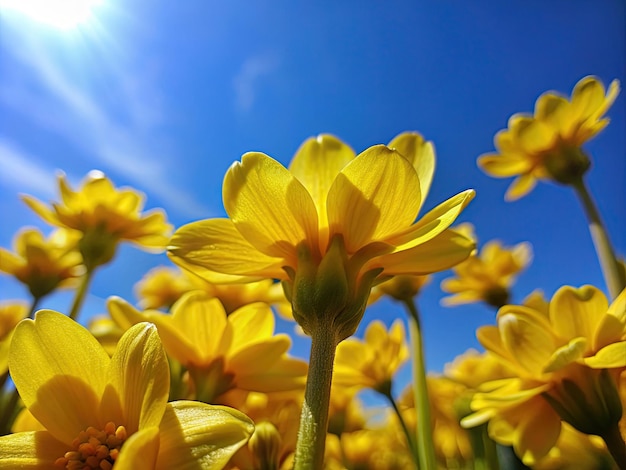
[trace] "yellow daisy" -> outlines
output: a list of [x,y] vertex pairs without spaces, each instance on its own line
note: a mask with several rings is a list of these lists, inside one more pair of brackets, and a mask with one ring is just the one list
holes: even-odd
[[253,423],[237,410],[188,401],[167,402],[169,387],[169,374],[166,356],[154,326],[147,323],[138,324],[126,332],[111,359],[88,331],[66,316],[54,311],[39,311],[35,320],[24,320],[15,330],[9,361],[11,375],[24,403],[45,431],[22,432],[0,437],[0,468],[47,469],[52,468],[118,470],[129,469],[222,468],[234,452],[246,443],[253,430]]
[[475,245],[465,237],[447,229],[475,194],[472,190],[465,191],[441,204],[415,223],[435,167],[431,144],[415,133],[403,133],[386,145],[373,146],[356,156],[352,149],[335,137],[324,135],[307,140],[297,152],[288,169],[263,153],[247,153],[228,170],[224,180],[223,201],[230,219],[212,219],[192,223],[177,229],[167,250],[174,261],[184,263],[200,275],[207,269],[228,274],[281,280],[294,309],[294,317],[307,333],[333,320],[338,342],[355,331],[363,312],[372,284],[397,274],[426,274],[453,266],[468,256]]
[[608,118],[603,117],[615,100],[619,92],[619,81],[613,80],[605,94],[604,84],[597,78],[590,75],[580,80],[574,88],[570,100],[554,92],[548,92],[540,96],[536,101],[534,115],[516,114],[509,119],[508,128],[497,133],[493,141],[499,153],[482,155],[478,160],[479,167],[491,176],[503,178],[517,176],[504,197],[508,200],[518,199],[530,192],[539,180],[550,180],[565,184],[572,184],[582,177],[589,167],[589,159],[582,149],[582,145],[601,131],[609,122]]

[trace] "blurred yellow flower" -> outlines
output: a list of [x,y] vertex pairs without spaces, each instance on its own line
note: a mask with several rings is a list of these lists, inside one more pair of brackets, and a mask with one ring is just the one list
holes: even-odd
[[431,144],[415,133],[403,133],[387,145],[372,146],[357,156],[351,148],[333,136],[323,135],[307,140],[296,153],[288,169],[263,153],[247,153],[228,170],[224,180],[223,197],[225,208],[230,218],[199,221],[182,227],[175,232],[168,249],[172,260],[185,263],[201,275],[203,269],[256,278],[280,279],[294,308],[294,317],[308,334],[312,328],[326,327],[331,319],[336,326],[337,341],[352,335],[360,321],[372,284],[385,277],[401,274],[424,274],[448,268],[465,259],[473,248],[473,242],[447,229],[475,194],[472,190],[465,191],[443,203],[414,223],[431,180],[434,163]]
[[373,320],[366,328],[363,340],[355,338],[349,338],[338,345],[336,354],[334,367],[333,384],[337,386],[347,387],[366,388],[378,391],[384,394],[390,393],[392,380],[397,371],[409,359],[409,351],[406,341],[404,325],[401,319],[396,319],[388,330],[380,320]]
[[532,246],[528,243],[520,243],[511,248],[503,247],[499,241],[494,240],[485,244],[478,254],[472,256],[453,268],[455,277],[442,280],[441,289],[454,295],[442,299],[442,305],[456,305],[481,301],[498,308],[510,301],[510,289],[517,275],[528,266],[532,259]]
[[580,147],[608,125],[609,119],[603,117],[615,100],[619,92],[619,81],[613,80],[605,94],[604,84],[597,78],[589,75],[580,80],[574,88],[570,100],[554,92],[543,93],[536,101],[534,115],[516,114],[509,119],[508,128],[497,133],[493,141],[499,153],[482,155],[478,160],[478,165],[489,175],[502,178],[517,176],[507,191],[505,198],[511,200],[520,198],[532,190],[538,180],[551,180],[565,184],[571,184],[581,178],[590,165],[589,159]]
[[444,376],[458,383],[463,385],[470,390],[476,390],[484,383],[492,381],[516,376],[515,370],[504,363],[495,355],[488,351],[481,353],[473,349],[470,349],[465,352],[454,359],[452,363],[447,363],[444,368]]
[[52,203],[51,207],[30,196],[23,196],[24,202],[49,224],[76,230],[82,233],[82,238],[79,243],[79,248],[88,269],[106,263],[112,259],[119,241],[128,241],[145,250],[160,251],[164,249],[169,237],[171,226],[167,224],[164,210],[156,209],[143,214],[144,197],[141,193],[129,188],[116,189],[108,178],[98,171],[91,171],[78,191],[71,190],[64,175],[57,177],[62,201],[58,203]]
[[376,285],[372,289],[369,299],[370,304],[376,301],[381,297],[385,295],[399,301],[404,301],[412,299],[417,296],[423,287],[430,282],[430,275],[420,276],[398,275],[389,280]]
[[139,299],[139,306],[144,309],[169,309],[183,294],[195,290],[205,291],[210,296],[220,299],[228,315],[248,303],[263,302],[269,304],[282,303],[286,302],[281,286],[269,279],[253,282],[227,282],[227,278],[222,282],[216,282],[219,278],[218,272],[214,277],[216,281],[212,282],[177,267],[171,267],[159,266],[149,271],[135,287],[136,294]]
[[8,359],[12,336],[14,329],[18,323],[28,315],[28,308],[26,304],[20,301],[5,301],[0,303],[0,377],[8,371]]
[[35,321],[25,320],[16,328],[9,360],[11,375],[24,403],[35,418],[45,427],[46,431],[22,432],[0,437],[0,452],[3,468],[67,468],[132,469],[207,468],[222,468],[233,453],[247,441],[253,430],[253,424],[245,415],[233,409],[186,401],[168,403],[169,375],[166,356],[154,326],[144,322],[133,327],[122,337],[114,355],[110,358],[89,332],[68,317],[57,312],[44,310],[37,313]]
[[517,376],[485,383],[473,397],[471,406],[475,413],[462,421],[468,427],[488,421],[490,436],[498,442],[514,446],[516,452],[528,466],[546,455],[556,442],[560,434],[562,419],[580,431],[605,437],[615,429],[623,414],[616,385],[617,375],[626,365],[626,290],[609,306],[605,295],[595,287],[587,286],[577,289],[565,285],[557,291],[550,302],[548,316],[529,307],[508,305],[500,309],[497,318],[498,325],[479,328],[477,335],[484,347],[515,372]]
[[274,334],[274,316],[269,307],[262,303],[248,304],[228,316],[218,298],[210,298],[204,292],[189,292],[173,305],[171,315],[153,310],[139,311],[123,300],[115,297],[109,299],[107,304],[112,317],[119,325],[126,326],[145,321],[155,323],[167,352],[188,370],[195,388],[196,399],[210,403],[239,404],[230,402],[227,393],[235,391],[271,392],[303,389],[307,370],[306,362],[290,357],[286,354],[291,344],[291,338],[285,334]]
[[27,286],[34,299],[39,299],[58,288],[72,286],[77,278],[83,273],[82,258],[76,247],[78,240],[72,232],[62,229],[56,230],[47,238],[38,230],[34,228],[25,228],[18,233],[14,240],[14,253],[0,247],[0,271],[12,275],[19,281]]

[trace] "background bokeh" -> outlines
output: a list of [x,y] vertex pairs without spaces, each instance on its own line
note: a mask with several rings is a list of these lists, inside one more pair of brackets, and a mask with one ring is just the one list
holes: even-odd
[[[493,135],[506,125],[511,113],[532,111],[536,99],[543,91],[556,90],[568,95],[579,78],[593,73],[607,83],[616,78],[625,83],[626,5],[622,0],[486,1],[427,1],[347,2],[232,1],[100,0],[86,21],[73,28],[58,28],[6,5],[0,9],[0,246],[9,247],[20,226],[45,226],[17,197],[22,192],[47,201],[58,200],[55,172],[64,171],[74,186],[92,169],[102,170],[118,186],[128,185],[147,193],[146,208],[163,207],[175,227],[197,219],[225,216],[221,200],[221,181],[228,166],[247,151],[263,151],[287,165],[302,140],[320,133],[333,133],[360,151],[373,144],[385,143],[404,130],[417,130],[436,145],[438,161],[435,178],[425,206],[427,210],[463,189],[474,188],[478,195],[458,220],[473,222],[481,244],[496,237],[509,246],[530,240],[536,257],[514,288],[514,302],[540,287],[548,297],[561,285],[593,284],[606,290],[580,205],[570,189],[544,183],[520,201],[507,204],[502,198],[510,181],[489,178],[476,167],[476,156],[493,150]],[[625,254],[626,164],[626,98],[622,92],[610,112],[611,125],[586,147],[594,161],[587,178],[618,252]],[[424,322],[426,355],[430,371],[441,371],[445,363],[470,347],[479,347],[474,335],[476,327],[493,322],[494,312],[481,305],[442,308],[439,282],[451,273],[437,274],[418,300]],[[114,263],[98,271],[81,320],[104,311],[104,299],[116,293],[134,303],[133,286],[150,267],[169,263],[165,255],[151,255],[124,245]],[[388,324],[403,313],[400,306],[383,300],[367,312],[359,334],[370,319],[381,318]],[[27,298],[27,290],[5,275],[0,276],[0,298]],[[43,300],[42,307],[67,311],[72,295],[61,292]],[[308,341],[295,335],[294,355],[308,357]],[[293,326],[281,321],[279,329],[293,333]]]

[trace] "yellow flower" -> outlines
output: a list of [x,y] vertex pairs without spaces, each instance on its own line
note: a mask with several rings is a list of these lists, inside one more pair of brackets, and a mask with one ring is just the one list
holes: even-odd
[[425,274],[450,267],[465,259],[473,248],[473,242],[447,229],[475,194],[472,190],[463,192],[443,203],[414,223],[431,180],[434,163],[431,144],[417,134],[403,133],[388,145],[373,146],[356,156],[353,150],[335,137],[324,135],[307,140],[296,153],[288,169],[263,153],[247,153],[227,171],[223,187],[224,206],[230,218],[199,221],[179,228],[175,233],[168,248],[171,258],[202,275],[205,269],[236,275],[281,280],[294,309],[294,316],[306,333],[334,321],[336,342],[350,336],[358,325],[373,283],[397,274]]
[[27,468],[31,469],[74,468],[122,469],[222,468],[233,453],[247,441],[253,430],[253,423],[237,410],[188,401],[167,402],[169,387],[169,372],[165,354],[154,326],[147,323],[137,324],[123,336],[114,355],[110,358],[88,331],[66,316],[54,311],[39,311],[35,320],[25,320],[16,328],[9,360],[11,375],[23,401],[36,420],[45,427],[46,431],[22,432],[0,437],[0,468]]
[[406,343],[404,326],[401,320],[396,319],[388,331],[383,323],[378,320],[372,321],[367,327],[362,341],[355,338],[349,338],[338,345],[336,354],[333,377],[333,383],[338,386],[349,387],[368,388],[385,393],[390,392],[392,379],[397,371],[409,358],[409,351]]
[[11,275],[28,287],[33,298],[38,299],[61,287],[69,287],[84,270],[80,253],[75,250],[77,239],[71,232],[61,229],[55,231],[46,239],[39,230],[32,228],[25,228],[17,234],[14,241],[14,254],[3,248],[0,248],[0,271]]
[[508,200],[518,199],[532,190],[538,180],[551,180],[564,184],[571,184],[581,178],[590,165],[589,159],[580,147],[596,135],[608,124],[609,120],[603,117],[615,100],[619,92],[619,82],[614,79],[605,95],[605,87],[597,77],[587,76],[580,80],[575,86],[570,100],[553,92],[544,93],[536,102],[534,115],[516,114],[510,118],[507,129],[497,133],[493,141],[499,153],[482,155],[478,160],[478,165],[491,176],[503,178],[517,176],[504,197]]
[[0,303],[0,377],[8,370],[8,359],[12,336],[14,329],[18,323],[28,315],[28,308],[25,303],[18,301],[6,301]]
[[91,171],[79,191],[72,190],[63,175],[59,176],[58,180],[62,203],[52,203],[52,208],[30,196],[23,196],[24,202],[47,222],[53,225],[76,230],[83,234],[79,246],[86,265],[89,269],[112,260],[119,241],[128,241],[145,250],[154,251],[162,251],[168,240],[171,229],[162,210],[157,209],[141,214],[144,203],[142,194],[130,188],[116,189],[111,182],[101,172]]
[[495,355],[516,373],[515,377],[485,383],[473,397],[471,405],[475,413],[464,420],[464,425],[471,426],[489,421],[489,434],[495,441],[514,446],[516,452],[527,465],[546,455],[557,441],[563,419],[581,432],[603,436],[615,427],[623,414],[616,385],[617,375],[626,365],[626,291],[622,292],[610,307],[604,294],[593,286],[587,286],[577,289],[566,286],[557,291],[550,302],[548,315],[528,307],[508,305],[500,309],[497,318],[498,326],[481,327],[477,332],[478,338],[486,349]]
[[267,304],[259,303],[246,305],[228,316],[219,300],[208,296],[202,292],[190,292],[184,296],[173,306],[171,315],[152,310],[140,312],[120,298],[109,298],[108,305],[111,315],[118,324],[127,326],[144,321],[155,323],[168,354],[181,363],[189,372],[194,386],[197,399],[212,403],[223,403],[229,399],[226,392],[241,391],[275,392],[303,388],[307,367],[305,362],[286,355],[291,343],[289,336],[284,334],[274,334],[274,316]]
[[248,283],[234,282],[225,276],[214,273],[212,283],[187,271],[174,268],[161,266],[150,270],[134,288],[139,299],[139,306],[144,309],[170,308],[183,294],[195,290],[202,290],[212,297],[219,298],[228,314],[247,304],[258,302],[270,304],[286,302],[280,285],[268,279]]
[[395,300],[402,301],[410,300],[417,296],[424,286],[430,282],[430,276],[420,276],[398,275],[373,287],[368,302],[370,304],[376,301],[381,297],[385,295]]
[[516,376],[515,370],[504,363],[494,354],[487,352],[480,353],[473,349],[469,349],[464,353],[456,357],[453,362],[446,364],[444,368],[444,376],[460,384],[462,384],[470,390],[476,390],[484,383],[492,381]]
[[500,242],[494,240],[485,244],[480,253],[472,256],[452,269],[456,277],[443,280],[441,284],[442,290],[455,295],[441,299],[444,305],[455,305],[482,301],[497,308],[509,302],[510,294],[510,289],[517,275],[526,268],[532,259],[532,249],[529,243],[520,243],[511,248],[503,247]]

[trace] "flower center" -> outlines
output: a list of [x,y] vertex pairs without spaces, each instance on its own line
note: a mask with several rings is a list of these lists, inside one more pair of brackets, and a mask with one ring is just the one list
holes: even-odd
[[127,437],[127,433],[124,426],[117,426],[112,422],[108,422],[102,431],[91,426],[80,432],[78,437],[72,443],[73,450],[66,452],[64,456],[56,460],[55,465],[70,470],[86,470],[90,469],[111,470],[119,454],[120,449]]

